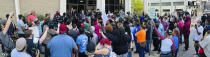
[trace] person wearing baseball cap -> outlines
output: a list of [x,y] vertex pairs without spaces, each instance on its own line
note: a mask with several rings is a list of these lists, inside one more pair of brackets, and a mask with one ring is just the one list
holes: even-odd
[[47,45],[48,49],[49,47],[50,53],[50,57],[72,57],[73,50],[73,48],[75,53],[78,49],[74,40],[73,39],[73,38],[66,34],[67,30],[67,26],[65,24],[61,24],[58,29],[59,29],[59,34],[53,37],[49,43]]
[[[19,38],[18,40],[17,38],[15,50],[14,48],[11,53],[11,57],[31,57],[31,55],[27,54],[26,49],[27,49],[26,45],[27,47],[26,40],[25,38]],[[37,57],[39,57],[39,51],[37,51],[36,56]]]

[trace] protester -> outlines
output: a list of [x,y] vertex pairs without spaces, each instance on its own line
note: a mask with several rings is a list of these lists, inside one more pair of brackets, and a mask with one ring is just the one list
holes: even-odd
[[184,39],[185,47],[185,51],[187,51],[189,47],[189,40],[190,28],[191,20],[190,22],[190,18],[191,17],[187,16],[186,15],[184,24],[183,29]]
[[139,45],[137,43],[137,36],[135,35],[139,30],[140,32],[140,27],[138,21],[134,23],[136,24],[134,25],[135,27],[133,33],[132,31],[134,38],[134,39],[136,50],[134,53],[138,53],[138,49],[137,49]]
[[[26,53],[26,51],[27,47],[25,46],[27,46],[25,38],[19,38],[18,40],[17,38],[16,44],[16,48],[12,50],[11,55],[11,57],[32,57],[32,56]],[[36,53],[36,57],[39,57],[39,49]]]
[[[207,34],[208,36],[206,36],[203,41],[199,42],[199,44],[203,48],[205,55],[203,55],[203,57],[207,57],[210,56],[210,51],[209,51],[210,49],[209,48],[210,48],[210,42],[209,42],[210,41],[210,27],[208,27],[208,29],[207,29]],[[206,56],[205,56],[206,55]]]
[[103,38],[101,39],[98,45],[97,44],[94,54],[96,55],[93,57],[110,57],[111,55],[112,50],[111,43],[113,42],[109,41],[109,39],[102,33],[104,32],[99,32],[101,33]]
[[59,28],[59,34],[51,39],[51,40],[48,44],[47,46],[50,50],[50,57],[72,57],[72,56],[73,48],[75,53],[78,49],[75,42],[70,36],[66,35],[66,32],[67,28],[65,24],[61,24]]
[[130,50],[129,45],[129,44],[131,40],[132,39],[128,36],[130,35],[125,34],[125,30],[123,28],[123,24],[119,22],[118,21],[116,30],[113,30],[113,35],[116,35],[117,39],[114,43],[113,41],[113,50],[117,55],[117,57],[127,57],[128,51],[129,48]]
[[18,22],[17,20],[18,32],[18,36],[20,37],[24,37],[24,35],[25,25],[23,21],[24,17],[25,16],[20,15],[18,16],[19,18]]
[[4,56],[10,56],[10,54],[13,48],[14,50],[15,46],[15,45],[11,37],[12,36],[8,34],[8,31],[11,24],[11,19],[13,15],[13,13],[10,13],[8,17],[7,21],[3,21],[3,25],[2,29],[0,33],[0,37],[2,45],[3,53],[4,51]]
[[76,39],[79,33],[79,29],[77,28],[76,24],[72,24],[72,26],[73,28],[69,30],[69,35],[73,37],[72,38],[76,41]]
[[35,19],[38,19],[36,15],[35,11],[32,11],[30,15],[29,15],[27,20],[29,21],[27,22],[34,22]]
[[194,44],[195,52],[196,50],[195,55],[197,55],[198,54],[199,46],[198,47],[199,40],[200,42],[203,37],[202,34],[203,36],[203,30],[204,30],[202,25],[201,24],[201,20],[198,20],[197,23],[197,25],[195,25],[194,36],[193,42],[194,40],[195,43]]
[[184,21],[180,18],[177,24],[178,24],[178,25],[180,32],[180,38],[179,42],[181,45],[183,41],[182,38],[183,40],[182,34],[183,36],[183,31]]
[[80,28],[80,34],[77,38],[76,43],[79,48],[79,57],[87,57],[86,53],[85,55],[85,49],[86,51],[88,41],[88,37],[85,33],[85,32],[84,28]]
[[176,33],[176,29],[173,29],[172,36],[173,41],[174,39],[174,43],[176,48],[174,57],[177,57],[177,55],[179,48],[179,40],[178,35],[180,35]]
[[166,34],[166,37],[161,34],[157,29],[155,25],[153,23],[153,26],[155,30],[155,31],[158,35],[161,40],[162,40],[161,43],[161,52],[160,57],[173,57],[173,53],[174,55],[176,50],[175,44],[173,38],[172,40],[170,36],[172,32],[171,30],[167,30],[165,34]]
[[141,25],[140,31],[139,31],[136,33],[137,37],[137,45],[138,45],[140,46],[136,48],[138,48],[139,57],[145,57],[145,52],[144,51],[147,45],[146,42],[146,30],[145,32],[146,25],[142,24],[144,25]]
[[152,20],[149,18],[145,24],[146,24],[146,30],[145,28],[146,32],[146,41],[147,43],[146,52],[148,52],[150,56],[150,53],[152,52],[150,52],[152,40],[152,33],[153,31]]

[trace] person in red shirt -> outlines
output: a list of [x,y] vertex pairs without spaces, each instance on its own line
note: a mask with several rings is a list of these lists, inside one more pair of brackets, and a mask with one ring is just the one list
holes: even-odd
[[34,22],[34,19],[38,18],[35,16],[35,11],[32,11],[30,15],[28,17],[28,22]]

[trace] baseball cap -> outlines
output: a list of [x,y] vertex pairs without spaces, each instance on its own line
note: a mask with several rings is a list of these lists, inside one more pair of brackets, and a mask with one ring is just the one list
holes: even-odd
[[100,44],[104,45],[105,44],[111,45],[112,42],[107,38],[103,38],[100,40]]
[[198,22],[202,23],[201,22],[200,18],[199,20],[196,21]]
[[38,18],[36,18],[35,17],[34,22],[37,22],[38,20]]
[[59,33],[64,34],[66,32],[67,28],[67,27],[65,24],[61,24],[59,28]]
[[165,32],[169,35],[172,35],[172,30],[168,30]]
[[19,51],[23,50],[26,45],[26,41],[25,38],[19,38],[18,40],[17,38],[16,45],[16,50]]

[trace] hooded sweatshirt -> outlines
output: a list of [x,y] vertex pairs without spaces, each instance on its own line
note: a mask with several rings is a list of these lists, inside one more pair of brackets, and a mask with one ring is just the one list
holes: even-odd
[[190,17],[188,16],[186,16],[185,21],[183,28],[185,28],[183,30],[183,34],[185,34],[189,35],[190,33],[190,23],[191,25],[190,21]]

